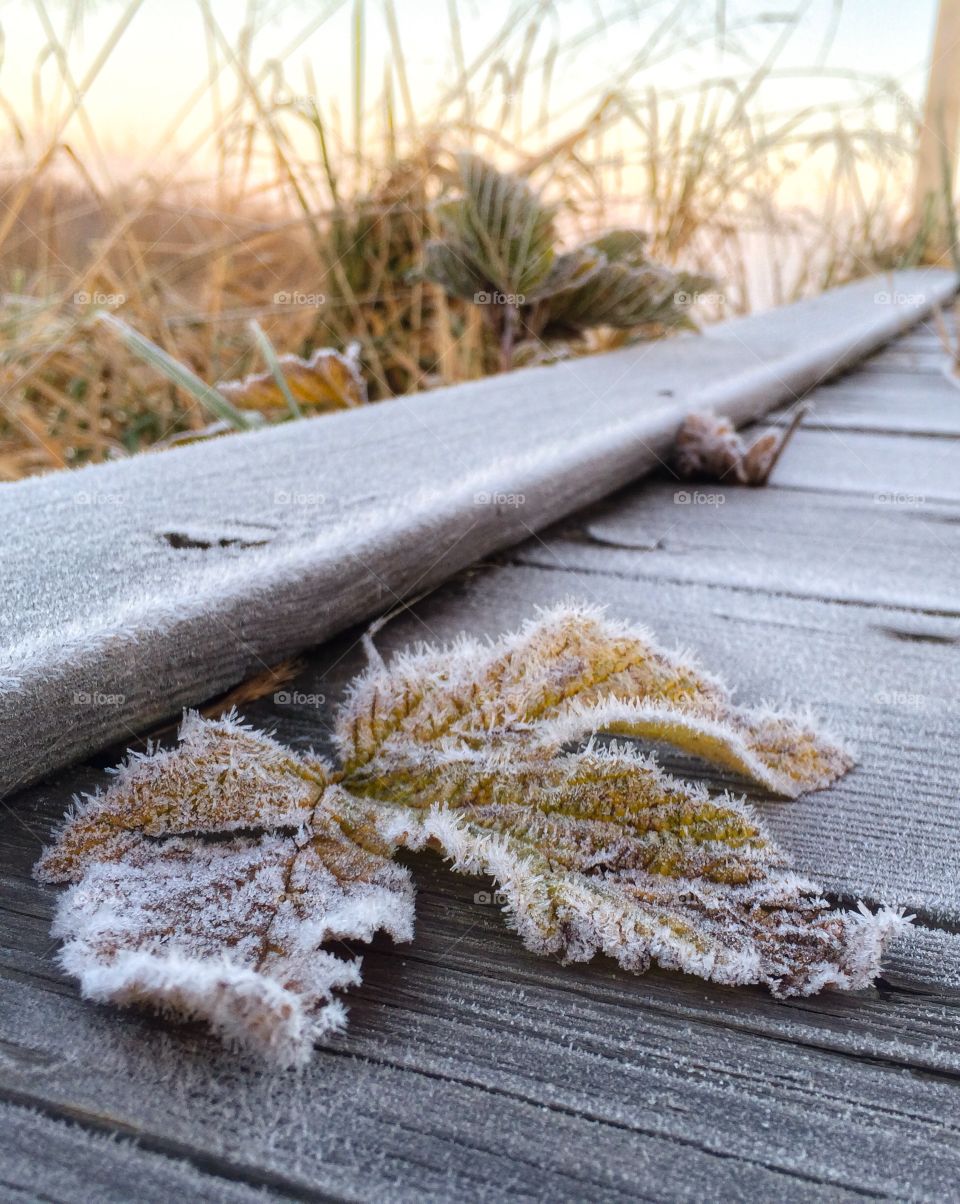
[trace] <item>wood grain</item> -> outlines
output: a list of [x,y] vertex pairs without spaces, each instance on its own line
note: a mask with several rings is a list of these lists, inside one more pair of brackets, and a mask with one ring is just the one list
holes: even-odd
[[0,1103],[0,1193],[5,1201],[69,1201],[73,1204],[126,1204],[135,1199],[140,1204],[168,1204],[172,1200],[207,1201],[211,1204],[251,1204],[264,1198],[257,1188],[195,1169],[188,1160],[151,1152],[127,1139],[117,1140],[109,1127],[98,1133],[92,1116],[84,1116],[85,1124],[76,1124],[26,1108]]
[[918,985],[780,1004],[757,990],[723,990],[659,971],[635,979],[604,960],[590,966],[559,967],[524,952],[495,908],[473,901],[478,887],[425,856],[412,859],[419,891],[417,937],[409,948],[378,941],[365,954],[365,983],[351,998],[351,1030],[321,1050],[307,1075],[266,1076],[221,1050],[198,1030],[81,1004],[44,962],[42,916],[20,916],[4,941],[21,945],[19,963],[0,974],[0,1007],[7,1018],[0,1096],[72,1118],[96,1131],[109,1126],[139,1133],[150,1147],[288,1195],[351,1198],[449,1199],[482,1191],[486,1199],[573,1198],[691,1200],[860,1198],[878,1194],[913,1200],[948,1195],[960,1164],[958,998]]

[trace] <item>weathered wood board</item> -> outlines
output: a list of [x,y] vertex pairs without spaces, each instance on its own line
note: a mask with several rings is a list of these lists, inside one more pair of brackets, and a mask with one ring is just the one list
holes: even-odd
[[[836,383],[818,389],[816,408],[803,424],[806,430],[827,429],[835,432],[858,431],[927,437],[960,438],[960,388],[942,377],[920,374],[891,383],[888,378],[865,378],[854,374],[840,378]],[[793,414],[789,410],[771,417],[777,425],[785,425]]]
[[109,1129],[100,1132],[29,1109],[0,1103],[0,1195],[6,1201],[28,1202],[62,1200],[77,1204],[127,1204],[134,1199],[140,1204],[169,1204],[171,1200],[207,1201],[211,1204],[253,1204],[263,1198],[258,1188],[195,1169],[188,1160],[173,1160],[168,1154],[151,1154],[142,1147],[117,1139]]
[[[723,989],[659,970],[634,978],[606,960],[565,968],[526,953],[487,898],[489,882],[455,876],[431,855],[409,858],[419,890],[415,942],[364,947],[364,984],[350,995],[350,1029],[324,1046],[304,1074],[267,1075],[216,1045],[200,1028],[85,1004],[57,966],[48,924],[57,893],[32,881],[30,867],[73,791],[96,789],[120,747],[8,799],[0,832],[0,1190],[12,1199],[206,1199],[493,1200],[814,1201],[877,1198],[940,1202],[956,1198],[960,1164],[960,586],[959,446],[951,430],[954,389],[930,391],[915,428],[892,425],[891,377],[874,373],[882,386],[872,406],[855,373],[814,396],[843,388],[860,398],[856,427],[831,426],[839,397],[818,404],[817,428],[800,432],[765,491],[722,487],[724,503],[675,502],[673,479],[652,480],[585,509],[453,580],[389,624],[376,638],[385,656],[415,640],[448,640],[461,631],[494,635],[517,624],[537,606],[574,596],[649,625],[664,642],[686,645],[738,687],[739,699],[807,703],[859,748],[859,766],[831,790],[791,803],[751,797],[797,865],[840,900],[905,904],[920,921],[893,951],[874,990],[779,1002],[757,989]],[[297,748],[327,746],[332,708],[363,658],[357,626],[313,651],[285,695],[249,704],[246,716]],[[670,766],[740,790],[743,786],[674,755]],[[835,434],[847,457],[826,458]],[[908,488],[923,498],[877,500]]]
[[[81,1003],[51,965],[43,892],[11,914],[0,993],[5,1024],[0,1097],[73,1120],[91,1132],[135,1134],[152,1157],[164,1151],[204,1172],[263,1186],[279,1198],[411,1199],[812,1200],[882,1196],[909,1199],[948,1199],[960,1160],[960,1041],[957,1030],[960,990],[911,976],[911,947],[893,963],[878,991],[779,1003],[757,990],[725,990],[657,971],[636,979],[603,962],[587,967],[557,967],[523,951],[494,908],[474,900],[486,884],[452,876],[433,859],[417,858],[418,932],[413,947],[396,948],[380,940],[364,955],[365,981],[351,1001],[351,1030],[318,1052],[315,1064],[303,1075],[266,1076],[217,1048],[201,1032]],[[139,1171],[150,1183],[163,1176],[145,1155]],[[42,1163],[33,1186],[45,1183]]]
[[[857,283],[791,307],[712,328],[702,337],[684,337],[490,379],[324,418],[0,487],[0,524],[5,531],[0,578],[0,795],[247,677],[260,667],[434,585],[468,563],[510,545],[664,462],[686,411],[709,405],[743,423],[851,365],[955,291],[952,273],[929,270]],[[890,458],[879,448],[863,451],[878,482]],[[926,492],[939,498],[950,488],[944,470],[932,473]]]
[[[586,512],[525,545],[519,559],[548,569],[559,564],[573,571],[602,571],[626,577],[709,584],[798,598],[824,599],[896,608],[950,618],[960,616],[960,597],[955,547],[960,504],[903,491],[885,490],[864,494],[778,487],[782,477],[810,479],[810,469],[792,466],[793,449],[775,488],[756,490],[734,486],[708,486],[657,480]],[[931,639],[949,643],[950,629],[915,623],[918,635],[928,629]],[[802,433],[797,439],[796,461],[812,466]],[[959,446],[952,453],[960,470]]]

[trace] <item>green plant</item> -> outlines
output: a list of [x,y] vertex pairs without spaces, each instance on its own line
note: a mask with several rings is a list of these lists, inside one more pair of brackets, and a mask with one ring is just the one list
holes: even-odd
[[629,329],[645,326],[662,329],[691,324],[685,305],[712,282],[707,277],[674,272],[651,261],[646,252],[647,235],[635,230],[616,230],[563,253],[558,248],[554,221],[556,208],[545,204],[521,176],[500,172],[472,152],[457,155],[460,195],[439,209],[440,238],[427,242],[423,273],[452,295],[485,306],[499,335],[502,369],[511,368],[518,335],[535,343],[557,338],[574,338],[587,328],[601,326]]

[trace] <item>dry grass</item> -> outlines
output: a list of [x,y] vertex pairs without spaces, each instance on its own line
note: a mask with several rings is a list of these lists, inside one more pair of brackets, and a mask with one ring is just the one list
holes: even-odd
[[[562,0],[518,0],[472,58],[467,55],[458,0],[449,0],[447,39],[455,69],[454,83],[440,88],[432,111],[414,111],[399,15],[393,4],[353,3],[350,118],[317,109],[317,85],[281,78],[285,56],[268,68],[255,69],[256,24],[231,45],[208,0],[199,0],[211,67],[196,96],[216,94],[216,119],[202,141],[217,170],[207,179],[190,181],[186,156],[150,177],[112,180],[82,97],[120,41],[108,38],[85,81],[70,69],[78,5],[59,5],[54,16],[37,0],[66,98],[41,132],[24,130],[1,94],[0,109],[10,117],[8,168],[0,183],[0,480],[131,453],[210,423],[198,400],[129,352],[95,313],[107,307],[209,383],[265,368],[248,323],[255,318],[278,352],[302,354],[359,340],[371,400],[482,375],[496,369],[496,353],[478,310],[415,278],[424,242],[435,232],[434,207],[450,183],[450,151],[469,146],[522,173],[563,204],[563,222],[572,238],[620,223],[650,229],[655,255],[724,281],[719,313],[746,312],[762,292],[766,302],[780,302],[916,256],[919,246],[900,235],[897,203],[912,151],[915,117],[888,82],[849,75],[847,100],[779,112],[766,96],[778,83],[778,61],[802,12],[767,28],[754,22],[722,30],[728,73],[670,91],[652,86],[658,67],[719,36],[690,0],[666,8],[637,1],[600,20],[587,5],[583,26],[556,33]],[[562,85],[562,62],[624,26],[641,49],[624,57],[596,93],[572,98]],[[383,20],[393,51],[381,93],[364,94],[368,21]],[[812,201],[791,199],[792,182],[815,161],[834,182]],[[63,140],[70,114],[86,135],[86,160]],[[138,3],[110,5],[116,32],[136,18]],[[304,12],[301,45],[322,18]],[[637,39],[639,25],[657,35]],[[236,99],[224,101],[229,78]]]

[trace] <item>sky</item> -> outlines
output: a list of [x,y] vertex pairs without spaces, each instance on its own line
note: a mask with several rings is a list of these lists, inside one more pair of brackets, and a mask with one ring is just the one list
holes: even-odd
[[[207,87],[210,45],[199,0],[143,0],[85,97],[86,112],[107,164],[155,165],[199,142],[191,161],[202,172],[210,146],[200,142],[215,113],[216,91]],[[235,48],[246,21],[259,28],[250,51],[251,70],[270,73],[270,62],[279,63],[290,97],[309,97],[350,146],[355,72],[356,21],[363,18],[363,107],[379,119],[386,72],[393,59],[389,20],[390,0],[208,0],[226,41]],[[890,76],[907,104],[921,100],[937,0],[808,0],[802,22],[777,59],[788,78],[768,87],[768,104],[780,109],[844,98],[851,86],[835,69]],[[541,66],[552,39],[573,48],[554,63],[549,112],[562,123],[566,106],[575,120],[578,96],[595,94],[650,42],[677,0],[542,0],[542,17],[530,56],[532,67]],[[65,0],[2,0],[0,15],[5,51],[0,69],[0,101],[26,134],[26,147],[18,148],[10,134],[12,123],[0,111],[0,156],[7,167],[39,153],[56,130],[68,96],[40,14],[45,11],[59,39],[70,31],[72,5]],[[464,59],[469,60],[508,19],[517,2],[536,10],[536,0],[392,0],[411,99],[417,114],[437,110],[438,99],[456,82],[455,45],[449,18],[451,6],[458,11]],[[632,77],[629,84],[639,95],[649,88],[666,92],[712,75],[745,75],[746,63],[731,47],[741,35],[755,60],[763,57],[781,27],[761,17],[798,6],[798,0],[689,0],[672,37],[705,35],[705,45],[676,52]],[[81,81],[128,7],[128,0],[89,0],[67,42],[66,60],[76,80]],[[82,153],[90,133],[75,117],[62,133]],[[526,22],[517,20],[504,59],[515,63],[521,52]],[[228,69],[218,80],[221,107],[236,94],[236,76]],[[524,112],[536,113],[540,76],[530,71]],[[609,26],[608,33],[577,41],[600,14]],[[393,72],[392,89],[399,122],[403,117],[402,80]],[[834,31],[828,55],[822,58],[825,36]],[[716,34],[720,24],[729,31],[722,45]],[[503,88],[503,76],[494,75],[491,89]],[[749,19],[752,27],[742,36],[737,27]],[[477,89],[485,87],[483,70],[474,80]],[[191,108],[190,99],[198,88],[204,93]]]

